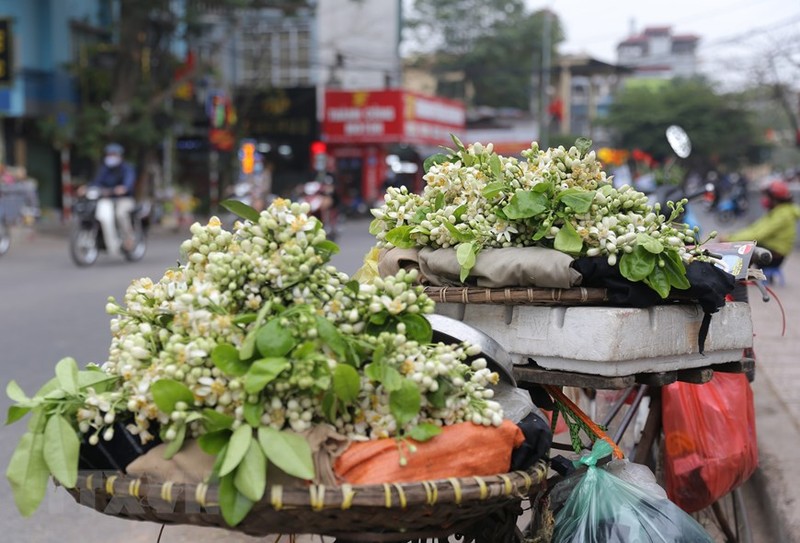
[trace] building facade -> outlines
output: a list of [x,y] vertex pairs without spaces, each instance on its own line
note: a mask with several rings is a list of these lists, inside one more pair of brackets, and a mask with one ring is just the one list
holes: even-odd
[[66,127],[78,104],[77,87],[67,68],[68,64],[79,62],[86,46],[109,40],[113,5],[109,0],[0,0],[0,19],[6,20],[11,36],[8,63],[10,81],[0,87],[0,115],[3,119],[0,134],[0,161],[5,164],[26,167],[30,176],[38,180],[41,203],[47,207],[59,206],[61,201],[60,170],[58,155],[51,139],[42,134],[42,123],[48,124],[55,130]]
[[633,70],[633,77],[642,77],[668,79],[675,77],[692,77],[698,73],[697,49],[700,38],[694,35],[685,35],[673,34],[671,27],[666,26],[647,27],[640,33],[631,35],[617,45],[617,60],[618,64],[629,67]]

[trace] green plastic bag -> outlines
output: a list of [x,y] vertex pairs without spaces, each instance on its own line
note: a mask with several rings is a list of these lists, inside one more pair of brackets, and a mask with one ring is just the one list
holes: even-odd
[[556,514],[553,543],[713,543],[712,539],[694,519],[669,500],[649,493],[627,482],[596,466],[598,460],[612,453],[610,445],[602,440],[598,440],[589,454],[578,462],[588,466],[587,472],[574,488],[563,508]]

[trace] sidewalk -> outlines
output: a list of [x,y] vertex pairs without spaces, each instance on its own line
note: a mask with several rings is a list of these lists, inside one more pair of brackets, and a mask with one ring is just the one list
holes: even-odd
[[[798,359],[800,346],[800,251],[795,251],[782,266],[786,285],[775,284],[772,288],[777,297],[764,304],[757,289],[751,286],[749,294],[755,336],[754,345],[756,356],[756,376],[753,386],[755,399],[760,465],[753,478],[755,488],[772,519],[769,523],[778,530],[773,541],[800,542],[800,363]],[[778,299],[783,306],[786,317],[786,335],[782,335],[782,318]]]

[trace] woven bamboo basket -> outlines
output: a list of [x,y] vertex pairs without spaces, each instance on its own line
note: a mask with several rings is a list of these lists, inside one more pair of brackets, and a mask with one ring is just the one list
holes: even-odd
[[405,541],[422,538],[444,537],[456,533],[464,535],[467,541],[512,541],[517,516],[521,513],[521,501],[546,485],[547,465],[542,461],[529,470],[489,476],[390,484],[292,487],[270,486],[263,500],[257,503],[245,519],[234,528],[228,526],[221,515],[218,503],[218,486],[206,484],[181,484],[130,477],[118,472],[82,472],[74,489],[66,489],[78,503],[112,516],[168,524],[187,524],[231,529],[255,536],[275,534],[321,534],[352,541]]
[[494,288],[466,287],[455,286],[449,287],[435,287],[429,286],[424,288],[426,294],[437,303],[507,304],[556,305],[602,304],[608,303],[607,290],[602,288],[589,288],[579,287],[566,289],[552,288],[519,287],[509,288]]

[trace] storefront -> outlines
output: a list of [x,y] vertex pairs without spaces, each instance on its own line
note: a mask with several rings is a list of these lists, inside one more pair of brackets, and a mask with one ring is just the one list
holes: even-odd
[[422,189],[422,160],[442,146],[453,147],[451,134],[463,137],[465,125],[465,109],[460,102],[399,90],[353,91],[339,91],[327,90],[325,95],[322,137],[327,144],[327,148],[337,181],[337,187],[345,203],[360,201],[370,205],[380,198],[386,186],[403,184],[416,191]]

